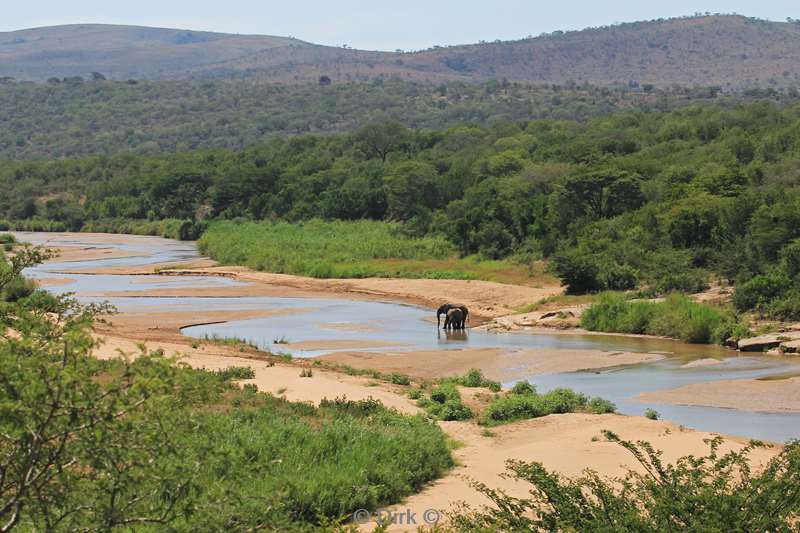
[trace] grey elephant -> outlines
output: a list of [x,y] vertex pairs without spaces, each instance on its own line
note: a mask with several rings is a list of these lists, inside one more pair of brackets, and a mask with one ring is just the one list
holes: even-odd
[[447,313],[444,328],[445,329],[463,330],[465,327],[465,316],[462,310],[458,306],[450,309]]
[[446,303],[439,307],[437,311],[437,329],[440,325],[440,316],[445,314],[445,328],[447,325],[447,315],[449,311],[455,308],[459,309],[463,315],[460,329],[464,329],[464,324],[466,323],[469,313],[469,311],[467,307],[463,305],[458,305]]

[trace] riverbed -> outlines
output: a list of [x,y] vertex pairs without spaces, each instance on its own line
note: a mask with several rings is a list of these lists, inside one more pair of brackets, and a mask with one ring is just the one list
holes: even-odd
[[[186,327],[181,331],[189,337],[238,337],[269,351],[290,353],[293,357],[317,357],[339,352],[353,354],[361,352],[388,358],[414,353],[435,353],[446,350],[456,356],[467,351],[490,354],[505,386],[526,379],[543,391],[562,386],[613,400],[623,414],[641,415],[647,407],[657,409],[665,419],[701,430],[775,441],[800,437],[800,413],[779,413],[637,402],[639,394],[712,381],[780,376],[800,372],[797,360],[752,354],[744,355],[718,347],[689,345],[668,340],[607,335],[535,332],[493,333],[477,327],[464,332],[445,332],[438,328],[432,310],[394,302],[342,298],[281,296],[192,297],[191,289],[245,286],[241,281],[218,276],[196,276],[85,274],[81,270],[189,262],[199,258],[193,244],[154,237],[28,233],[16,233],[19,240],[63,248],[94,248],[98,251],[89,260],[54,261],[29,269],[25,274],[42,282],[45,289],[58,293],[74,293],[83,301],[108,301],[124,312],[277,310],[291,311],[262,317]],[[577,353],[602,353],[610,363],[586,371],[543,372],[542,359],[553,360],[570,357]],[[187,288],[189,294],[178,297],[148,296],[150,290]],[[614,364],[616,356],[640,355],[641,363]],[[124,291],[126,297],[110,296]]]

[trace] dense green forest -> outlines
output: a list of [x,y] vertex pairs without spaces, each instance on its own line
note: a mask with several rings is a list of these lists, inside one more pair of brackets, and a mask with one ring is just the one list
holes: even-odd
[[446,128],[465,121],[485,125],[504,120],[526,120],[542,118],[585,119],[627,109],[665,110],[712,98],[728,102],[767,97],[779,102],[797,101],[796,91],[754,90],[745,93],[724,95],[716,88],[600,87],[585,85],[534,85],[492,81],[480,84],[452,83],[437,85],[385,80],[368,83],[285,85],[246,81],[160,82],[138,81],[122,82],[68,78],[40,84],[0,81],[0,159],[40,159],[121,153],[147,154],[217,148],[240,149],[275,136],[319,132],[349,131],[373,119],[395,119],[412,128]]
[[669,112],[621,112],[583,122],[569,120],[497,121],[490,126],[464,124],[445,130],[411,130],[394,121],[370,122],[352,134],[306,135],[274,140],[238,151],[214,150],[144,156],[124,155],[44,162],[5,162],[0,169],[0,215],[23,227],[35,227],[43,219],[56,222],[55,228],[79,229],[88,223],[114,229],[115,220],[186,219],[186,238],[197,236],[211,219],[300,221],[313,218],[351,220],[366,219],[400,222],[394,230],[405,237],[442,236],[462,254],[492,259],[508,258],[525,265],[546,257],[572,293],[638,288],[648,294],[699,291],[718,279],[739,283],[735,304],[741,309],[759,309],[781,318],[800,317],[797,290],[800,238],[800,107],[755,103],[737,106],[697,105]]

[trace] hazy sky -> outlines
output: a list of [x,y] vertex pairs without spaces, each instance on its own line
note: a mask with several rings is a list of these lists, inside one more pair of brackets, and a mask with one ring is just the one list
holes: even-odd
[[782,21],[788,17],[800,18],[800,2],[796,0],[670,0],[666,2],[650,0],[405,0],[390,2],[355,0],[100,0],[8,0],[3,7],[0,23],[0,31],[59,24],[86,22],[144,25],[230,32],[292,36],[315,43],[384,50],[425,48],[430,46],[476,42],[480,40],[513,39],[555,30],[577,29],[614,23],[686,15],[696,12],[731,12]]

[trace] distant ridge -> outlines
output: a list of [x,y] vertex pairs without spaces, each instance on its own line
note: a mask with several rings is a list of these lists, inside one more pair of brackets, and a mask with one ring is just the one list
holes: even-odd
[[226,34],[188,30],[89,24],[50,27],[0,33],[0,76],[40,81],[53,77],[88,76],[94,71],[115,79],[141,78],[155,79],[251,78],[286,83],[316,81],[323,75],[335,82],[359,81],[393,77],[409,80],[436,82],[451,80],[477,81],[506,78],[510,80],[543,83],[589,82],[594,84],[717,85],[725,88],[800,86],[800,22],[772,22],[735,15],[711,15],[632,23],[568,32],[556,32],[528,39],[439,48],[410,53],[373,52],[316,45],[288,37]]

